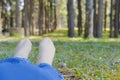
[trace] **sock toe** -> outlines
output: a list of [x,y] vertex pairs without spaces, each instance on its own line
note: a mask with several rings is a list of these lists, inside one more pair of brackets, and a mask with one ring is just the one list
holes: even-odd
[[28,58],[29,53],[31,50],[32,49],[32,45],[29,39],[23,39],[18,45],[15,50],[15,57],[17,57]]

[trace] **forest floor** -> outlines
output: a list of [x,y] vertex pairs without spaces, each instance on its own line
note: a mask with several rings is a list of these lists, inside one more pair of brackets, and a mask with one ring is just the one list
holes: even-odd
[[[33,46],[33,48],[31,52],[29,57],[31,62],[34,64],[35,64],[38,53],[39,40],[40,40],[45,37],[50,37],[54,42],[56,49],[56,53],[54,61],[53,66],[63,74],[65,78],[65,80],[120,80],[120,38],[116,39],[112,38],[108,38],[108,33],[106,32],[104,36],[104,38],[98,39],[95,38],[91,39],[84,39],[80,37],[76,36],[75,38],[68,38],[67,35],[67,29],[60,29],[62,30],[58,30],[52,33],[41,35],[43,36],[37,36],[27,37],[32,40]],[[18,42],[21,38],[10,37],[10,38],[3,37],[0,42],[0,59],[3,59],[12,56],[14,52],[14,49]]]

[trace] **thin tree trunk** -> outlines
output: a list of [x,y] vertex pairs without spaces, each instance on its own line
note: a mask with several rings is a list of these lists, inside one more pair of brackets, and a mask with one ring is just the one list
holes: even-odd
[[54,8],[54,25],[53,32],[57,27],[57,4],[56,0],[54,0],[54,5],[55,3]]
[[20,24],[20,12],[19,5],[20,1],[18,0],[16,0],[16,27],[21,27]]
[[24,26],[25,36],[28,36],[29,34],[29,26],[28,13],[28,0],[24,0]]
[[13,27],[14,19],[13,20],[14,16],[13,7],[12,1],[10,1],[10,7],[11,5],[10,14],[10,27]]
[[[2,35],[2,18],[1,18],[1,10],[0,10],[0,36]],[[1,9],[1,8],[0,8]]]
[[82,34],[82,13],[81,4],[81,0],[78,0],[78,35],[81,36]]
[[3,29],[6,25],[6,24],[5,21],[6,23],[6,19],[5,12],[6,12],[5,9],[5,4],[3,0],[2,1],[2,5],[1,18],[2,19],[1,24],[1,25]]
[[[1,26],[2,21],[0,17],[0,37],[2,34],[2,24]],[[1,15],[0,14],[0,16],[1,16]]]
[[24,13],[24,9],[23,7],[22,14],[21,25],[21,27],[25,28],[24,27],[24,17],[25,11]]
[[103,0],[99,0],[98,3],[99,4],[98,7],[98,33],[97,37],[99,38],[103,37],[102,36],[103,31],[102,33],[102,27],[103,23],[102,25],[103,21],[102,22],[103,18]]
[[44,20],[45,16],[45,11],[44,4],[44,0],[39,0],[39,14],[38,12],[39,16],[38,21],[39,31],[39,35],[43,34],[44,30],[43,28],[45,28],[45,18]]
[[93,6],[93,0],[86,0],[87,4],[86,2],[86,19],[85,28],[85,32],[84,37],[87,38],[85,37],[93,38],[93,15],[94,11]]
[[49,27],[48,28],[48,32],[51,32],[51,10],[50,12],[51,9],[50,8],[51,0],[48,0],[48,5],[49,3],[48,8],[48,14],[49,12],[48,17],[48,21],[49,23],[48,22]]
[[34,5],[34,0],[30,0],[30,10],[29,23],[29,29],[30,35],[34,35],[34,29],[33,26],[34,28],[33,23],[33,17]]
[[0,11],[0,37],[2,34],[2,27],[1,22],[2,24],[1,13],[1,9]]
[[111,0],[111,4],[110,13],[110,36],[109,34],[110,38],[111,38],[113,34],[112,35],[113,29],[113,17],[112,19],[113,15],[113,0]]
[[45,0],[45,33],[48,33],[49,27],[49,18],[48,20],[49,16],[48,5],[48,0]]
[[53,1],[54,0],[50,0],[50,29],[52,32],[53,22],[54,19],[53,18],[54,13],[53,15],[53,3],[52,5]]
[[115,0],[115,20],[114,33],[114,37],[117,38],[118,38],[118,32],[119,20],[119,0]]
[[94,0],[94,22],[93,31],[94,37],[97,37],[97,29],[98,31],[97,26],[98,21],[97,18],[98,18],[97,11],[97,7],[96,3],[97,5],[96,0]]
[[68,0],[67,6],[68,14],[68,36],[70,37],[74,37],[75,36],[74,31],[74,25],[75,27],[74,20],[74,9],[73,0]]
[[[119,10],[119,26],[118,31],[119,29],[119,35],[120,33],[120,7]],[[120,6],[120,0],[119,2],[119,8]]]
[[106,33],[106,27],[107,23],[106,25],[107,21],[107,0],[105,1],[105,5],[104,16],[104,30]]

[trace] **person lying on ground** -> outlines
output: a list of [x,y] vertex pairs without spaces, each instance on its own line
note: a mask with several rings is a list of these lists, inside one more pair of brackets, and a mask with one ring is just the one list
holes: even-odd
[[37,65],[35,65],[31,63],[30,62],[28,58],[30,52],[32,48],[32,45],[29,39],[24,39],[20,41],[15,50],[15,53],[13,57],[7,58],[3,60],[0,60],[0,80],[64,80],[63,76],[52,67],[52,64],[55,52],[55,48],[53,42],[48,38],[44,38],[40,43],[39,49],[39,53],[37,61]]

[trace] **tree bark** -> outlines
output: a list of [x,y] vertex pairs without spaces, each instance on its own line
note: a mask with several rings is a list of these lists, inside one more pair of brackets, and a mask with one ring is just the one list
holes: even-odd
[[88,38],[93,38],[93,15],[94,11],[93,6],[93,0],[86,0],[87,4],[86,2],[86,19],[85,28],[85,32],[84,36],[85,38],[90,37]]
[[19,5],[20,1],[18,0],[16,0],[16,27],[21,27],[20,24],[20,12]]
[[[118,28],[119,31],[119,35],[120,33],[120,7],[119,10],[119,30]],[[120,6],[120,0],[119,2],[119,8]]]
[[2,27],[1,22],[2,22],[0,17],[0,37],[2,34]]
[[74,7],[73,0],[68,0],[67,6],[68,16],[68,36],[70,37],[74,37],[75,36],[74,31],[74,25],[75,27],[74,20]]
[[54,18],[52,17],[54,17],[53,8],[53,0],[50,0],[50,31],[52,31]]
[[78,35],[81,36],[82,34],[82,11],[81,7],[82,9],[81,4],[81,0],[78,0],[78,24],[77,22],[78,26]]
[[48,33],[49,27],[49,18],[48,20],[49,17],[49,13],[48,6],[48,2],[49,1],[45,0],[45,29],[44,33]]
[[0,37],[2,34],[2,26],[1,23],[2,25],[1,13],[1,9],[0,11]]
[[56,0],[54,0],[54,23],[53,32],[57,27],[57,4]]
[[103,0],[99,0],[98,3],[98,33],[97,37],[100,38],[102,37],[102,32],[103,34],[102,29],[102,24],[103,26],[102,22],[103,23],[102,19],[103,21]]
[[108,1],[107,0],[105,1],[105,5],[104,9],[105,7],[104,14],[104,31],[106,32],[107,20],[107,7]]
[[[1,14],[2,10],[2,6],[0,6],[0,37],[2,34],[2,18],[1,16],[2,12]],[[0,3],[1,5],[2,3],[3,2]]]
[[6,20],[5,11],[6,13],[5,8],[5,4],[3,0],[2,0],[1,4],[2,2],[2,6],[1,17],[2,21],[1,22],[2,29],[3,28],[6,26]]
[[93,31],[94,37],[97,37],[97,32],[98,28],[97,30],[98,23],[97,25],[98,22],[98,18],[97,20],[98,17],[97,12],[97,4],[96,0],[94,0],[94,22]]
[[110,36],[109,34],[110,38],[114,35],[112,34],[113,30],[113,0],[111,0],[111,4],[110,13]]
[[45,26],[45,18],[44,20],[45,16],[45,13],[44,0],[39,0],[39,14],[38,12],[39,16],[38,21],[39,31],[39,35],[43,34]]
[[28,36],[29,34],[29,26],[28,13],[28,0],[24,0],[24,30],[25,36]]
[[119,21],[119,0],[115,0],[115,21],[114,25],[115,23],[114,28],[114,37],[117,38],[118,38],[118,33]]
[[9,1],[10,3],[11,8],[10,11],[10,27],[11,27],[15,26],[13,25],[14,21],[13,17],[14,19],[14,17],[13,4],[11,0]]
[[34,0],[30,0],[30,9],[29,22],[29,29],[30,35],[34,35],[34,30],[33,21],[33,17],[34,5]]

